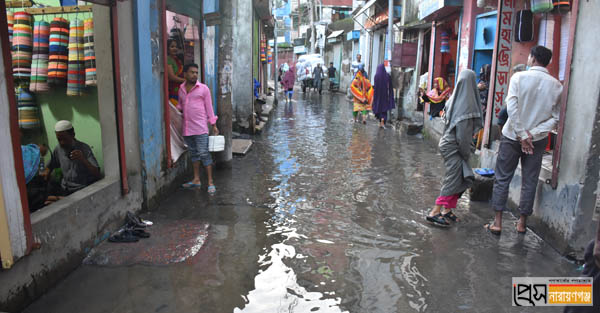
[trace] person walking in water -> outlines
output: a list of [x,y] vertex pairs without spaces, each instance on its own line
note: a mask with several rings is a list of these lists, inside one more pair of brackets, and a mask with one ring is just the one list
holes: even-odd
[[426,217],[426,220],[434,225],[445,227],[449,226],[449,220],[454,222],[458,220],[452,209],[456,208],[457,202],[463,192],[471,186],[474,180],[474,175],[468,163],[472,150],[473,137],[483,126],[483,115],[476,80],[476,74],[471,70],[463,70],[459,75],[456,89],[446,104],[444,117],[445,127],[444,133],[439,143],[439,150],[444,160],[445,172],[442,188],[433,208]]
[[389,111],[395,108],[393,88],[391,77],[387,72],[384,64],[380,64],[377,69],[374,79],[374,92],[373,105],[372,109],[378,121],[380,121],[380,128],[385,128],[385,124],[387,120]]
[[198,65],[194,64],[186,64],[183,70],[186,81],[179,87],[179,102],[177,107],[182,111],[183,117],[183,134],[185,142],[188,147],[193,167],[194,176],[193,180],[182,185],[183,187],[188,189],[201,187],[200,172],[201,162],[206,169],[208,181],[208,193],[212,195],[216,193],[216,188],[214,185],[212,173],[212,160],[209,151],[209,129],[208,124],[210,124],[214,135],[218,135],[219,131],[216,125],[217,117],[214,113],[211,99],[210,89],[205,85],[198,81]]
[[360,66],[358,71],[350,87],[354,98],[353,111],[354,121],[358,123],[358,115],[362,115],[362,123],[366,125],[366,120],[369,108],[372,101],[373,93],[373,89],[369,81],[365,76],[364,66]]
[[296,68],[292,67],[286,72],[285,72],[282,83],[284,87],[286,98],[286,102],[290,102],[292,98],[293,94],[293,90],[295,81],[295,69]]

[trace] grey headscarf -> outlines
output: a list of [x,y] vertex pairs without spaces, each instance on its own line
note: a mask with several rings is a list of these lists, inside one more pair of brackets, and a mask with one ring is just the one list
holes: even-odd
[[474,136],[483,126],[483,117],[476,80],[476,75],[474,71],[466,69],[461,72],[458,77],[458,83],[452,95],[446,104],[444,118],[446,126],[446,131],[448,131],[455,127],[461,121],[469,119],[474,119]]

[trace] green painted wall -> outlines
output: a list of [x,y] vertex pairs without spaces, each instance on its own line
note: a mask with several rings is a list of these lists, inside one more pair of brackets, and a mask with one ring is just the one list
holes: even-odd
[[77,97],[67,96],[65,88],[56,89],[46,94],[36,94],[37,103],[40,105],[43,124],[42,130],[46,135],[48,146],[52,149],[58,145],[54,130],[55,123],[60,120],[68,120],[72,122],[75,130],[77,139],[89,145],[98,161],[102,171],[104,170],[103,162],[101,129],[99,119],[98,98],[97,87],[90,87],[86,89],[87,95]]

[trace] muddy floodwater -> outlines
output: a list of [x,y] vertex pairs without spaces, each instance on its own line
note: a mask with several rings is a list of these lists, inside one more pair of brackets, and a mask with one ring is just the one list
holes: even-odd
[[[216,313],[345,312],[367,313],[416,312],[541,312],[511,306],[511,278],[519,276],[577,276],[577,266],[563,258],[530,231],[524,236],[516,235],[512,217],[507,216],[501,238],[487,233],[482,226],[493,217],[487,203],[470,202],[465,194],[455,212],[462,220],[449,229],[432,228],[423,219],[438,194],[443,173],[442,160],[435,147],[421,138],[402,135],[390,128],[382,130],[373,119],[366,125],[351,123],[351,105],[342,94],[304,94],[297,92],[291,104],[280,103],[263,133],[253,138],[255,143],[246,157],[235,157],[232,169],[216,171],[217,196],[209,197],[204,190],[179,190],[162,200],[160,207],[142,215],[156,223],[198,222],[209,224],[208,237],[197,253],[184,261],[172,264],[82,265],[50,292],[29,307],[26,312],[94,313],[107,312],[212,312]],[[563,308],[544,308],[542,312],[561,312]]]

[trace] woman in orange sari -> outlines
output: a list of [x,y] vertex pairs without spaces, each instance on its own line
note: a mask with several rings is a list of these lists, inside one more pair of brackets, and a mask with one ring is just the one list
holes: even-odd
[[429,113],[431,117],[441,117],[441,113],[445,106],[446,101],[450,96],[450,88],[445,80],[440,77],[436,77],[433,82],[433,87],[424,97],[423,95],[423,100],[430,103]]
[[366,125],[366,120],[368,112],[371,108],[371,105],[373,97],[373,89],[370,82],[366,77],[364,69],[364,66],[361,65],[351,85],[351,91],[354,97],[353,114],[355,122],[358,122],[358,114],[362,115],[362,123]]

